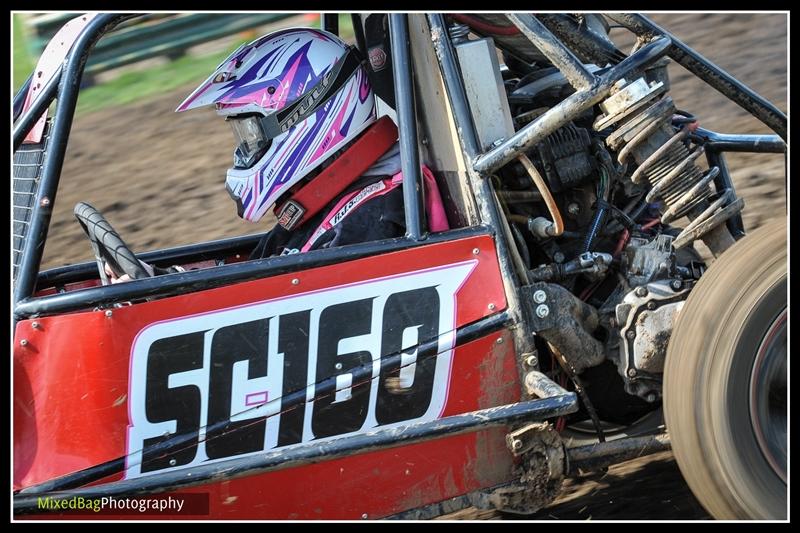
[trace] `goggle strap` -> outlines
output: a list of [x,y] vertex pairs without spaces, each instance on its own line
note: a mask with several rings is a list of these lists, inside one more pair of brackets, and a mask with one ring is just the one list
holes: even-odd
[[335,64],[331,70],[302,98],[297,100],[283,109],[264,118],[262,122],[264,132],[268,138],[274,138],[283,133],[296,124],[304,120],[313,114],[343,87],[355,73],[362,62],[357,51],[352,47],[348,47],[348,51],[342,60]]

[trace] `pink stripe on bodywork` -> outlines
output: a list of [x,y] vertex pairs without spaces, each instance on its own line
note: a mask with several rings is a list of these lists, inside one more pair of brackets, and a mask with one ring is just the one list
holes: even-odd
[[245,406],[260,405],[267,403],[269,396],[267,391],[263,391],[255,393],[247,394],[245,398]]
[[[64,60],[75,42],[89,23],[96,17],[98,13],[89,13],[75,18],[66,23],[52,38],[46,47],[38,62],[22,109],[22,113],[26,112],[39,97],[42,89],[55,75],[64,64]],[[48,111],[45,111],[22,142],[31,143],[39,143],[41,140]]]

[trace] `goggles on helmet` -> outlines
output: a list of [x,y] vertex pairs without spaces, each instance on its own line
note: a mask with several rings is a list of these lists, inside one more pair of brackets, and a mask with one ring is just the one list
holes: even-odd
[[264,116],[257,114],[239,115],[226,117],[226,122],[231,126],[236,142],[236,148],[234,152],[234,167],[242,169],[250,168],[264,155],[271,145],[272,140],[267,134],[264,127]]
[[233,130],[237,145],[234,155],[235,168],[245,169],[253,166],[266,152],[271,144],[272,139],[280,135],[296,124],[310,116],[329,99],[354,75],[361,63],[356,50],[352,47],[348,47],[347,53],[307,94],[282,110],[264,115],[254,113],[239,115],[231,115],[226,118]]

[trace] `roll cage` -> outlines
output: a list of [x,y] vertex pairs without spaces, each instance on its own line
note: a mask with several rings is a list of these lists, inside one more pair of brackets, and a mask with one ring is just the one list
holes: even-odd
[[[15,257],[13,313],[16,321],[91,308],[108,308],[131,301],[162,298],[438,243],[479,236],[491,236],[499,262],[507,304],[506,311],[458,330],[458,337],[467,340],[505,328],[511,331],[517,355],[535,352],[522,302],[528,280],[515,261],[518,253],[489,176],[512,159],[606,97],[616,82],[667,55],[771,128],[777,135],[734,135],[698,130],[705,141],[708,162],[721,168],[715,180],[718,189],[734,188],[723,155],[730,151],[786,153],[787,117],[777,108],[642,15],[614,14],[609,17],[639,36],[642,46],[598,75],[587,70],[570,48],[577,46],[590,50],[608,46],[590,32],[580,32],[566,20],[554,19],[559,23],[546,25],[532,15],[514,15],[511,23],[559,69],[576,92],[513,134],[485,150],[481,149],[445,16],[433,13],[422,16],[389,15],[396,108],[402,162],[406,236],[286,256],[254,260],[138,280],[128,283],[70,291],[58,290],[66,285],[88,279],[96,269],[94,261],[39,272],[40,265],[84,67],[95,42],[120,23],[138,14],[101,14],[91,21],[72,47],[62,67],[42,89],[40,97],[24,113],[22,109],[31,77],[14,98],[13,144],[16,153],[38,119],[54,101],[58,102],[49,130],[27,229]],[[434,235],[426,232],[419,145],[437,144],[424,135],[433,128],[416,110],[427,103],[418,100],[420,77],[414,75],[421,54],[411,48],[416,39],[428,39],[444,92],[442,97],[454,125],[450,140],[463,167],[444,178],[449,188],[459,191],[460,227]],[[576,396],[559,388],[540,397],[550,403],[520,402],[488,419],[485,412],[417,428],[409,443],[488,424],[499,424],[528,417],[543,418],[565,412],[577,404]],[[248,254],[262,235],[251,235],[142,253],[139,258],[158,266]],[[120,464],[106,464],[72,478],[57,480],[34,489],[65,490],[92,482],[119,470]],[[380,433],[372,441],[354,440],[346,442],[331,457],[367,446],[388,446],[396,442],[396,435]],[[154,487],[136,482],[111,487],[109,494],[143,493]],[[735,237],[743,236],[741,216],[735,215],[726,223]],[[338,34],[337,16],[324,14],[324,28]],[[251,464],[244,461],[241,468],[266,468],[265,463]],[[19,510],[33,503],[23,498],[14,503]],[[365,50],[364,36],[356,32],[359,49]],[[43,288],[55,288],[55,294],[35,295]],[[296,452],[314,458],[311,447]],[[218,473],[211,467],[207,473],[210,478]]]
[[[91,21],[72,47],[62,67],[42,89],[40,97],[22,114],[22,104],[33,77],[29,78],[14,98],[13,140],[15,153],[36,121],[54,100],[58,102],[47,139],[49,147],[42,160],[39,185],[15,270],[14,291],[14,315],[18,318],[69,311],[85,307],[108,305],[139,298],[165,296],[284,272],[303,266],[321,265],[420,245],[431,240],[446,240],[473,233],[492,233],[495,238],[509,297],[515,302],[521,279],[508,258],[513,241],[508,239],[503,220],[487,176],[606,96],[617,80],[667,55],[772,129],[778,135],[731,135],[702,130],[709,162],[722,168],[716,179],[718,188],[734,187],[723,158],[725,151],[786,152],[787,118],[780,110],[644,16],[633,14],[611,14],[610,18],[633,32],[646,44],[600,76],[593,75],[580,63],[566,43],[575,43],[589,50],[607,46],[590,32],[580,32],[562,20],[549,29],[532,15],[518,15],[513,22],[532,43],[537,44],[577,91],[551,110],[485,152],[480,149],[444,15],[435,13],[425,15],[467,168],[468,191],[478,210],[469,226],[431,237],[425,233],[423,188],[420,184],[417,119],[408,14],[389,15],[396,102],[404,180],[406,232],[405,237],[309,253],[298,257],[281,257],[171,275],[168,280],[154,277],[123,286],[91,288],[76,292],[34,297],[37,288],[62,285],[81,279],[94,270],[94,263],[77,264],[38,273],[87,55],[99,39],[122,22],[141,14],[102,14]],[[222,254],[239,254],[252,247],[260,236],[246,236],[143,253],[140,258],[156,264],[207,259]],[[322,22],[326,30],[338,33],[338,19],[333,14],[323,14]],[[743,234],[740,214],[727,221],[734,236]],[[358,47],[364,50],[364,36],[357,31]]]

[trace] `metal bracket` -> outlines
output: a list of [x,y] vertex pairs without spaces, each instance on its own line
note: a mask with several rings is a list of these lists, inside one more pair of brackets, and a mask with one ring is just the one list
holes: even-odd
[[555,347],[566,357],[578,374],[585,369],[600,364],[605,358],[605,352],[602,344],[590,334],[599,326],[599,319],[596,310],[573,295],[565,288],[556,284],[538,282],[521,288],[521,300],[529,325],[534,333],[541,336]]
[[558,494],[567,470],[567,463],[565,447],[559,435],[550,423],[532,423],[508,434],[506,440],[514,455],[523,458],[516,470],[519,476],[516,482],[496,489],[489,494],[487,499],[491,506],[500,511],[526,515],[532,514],[552,502]]

